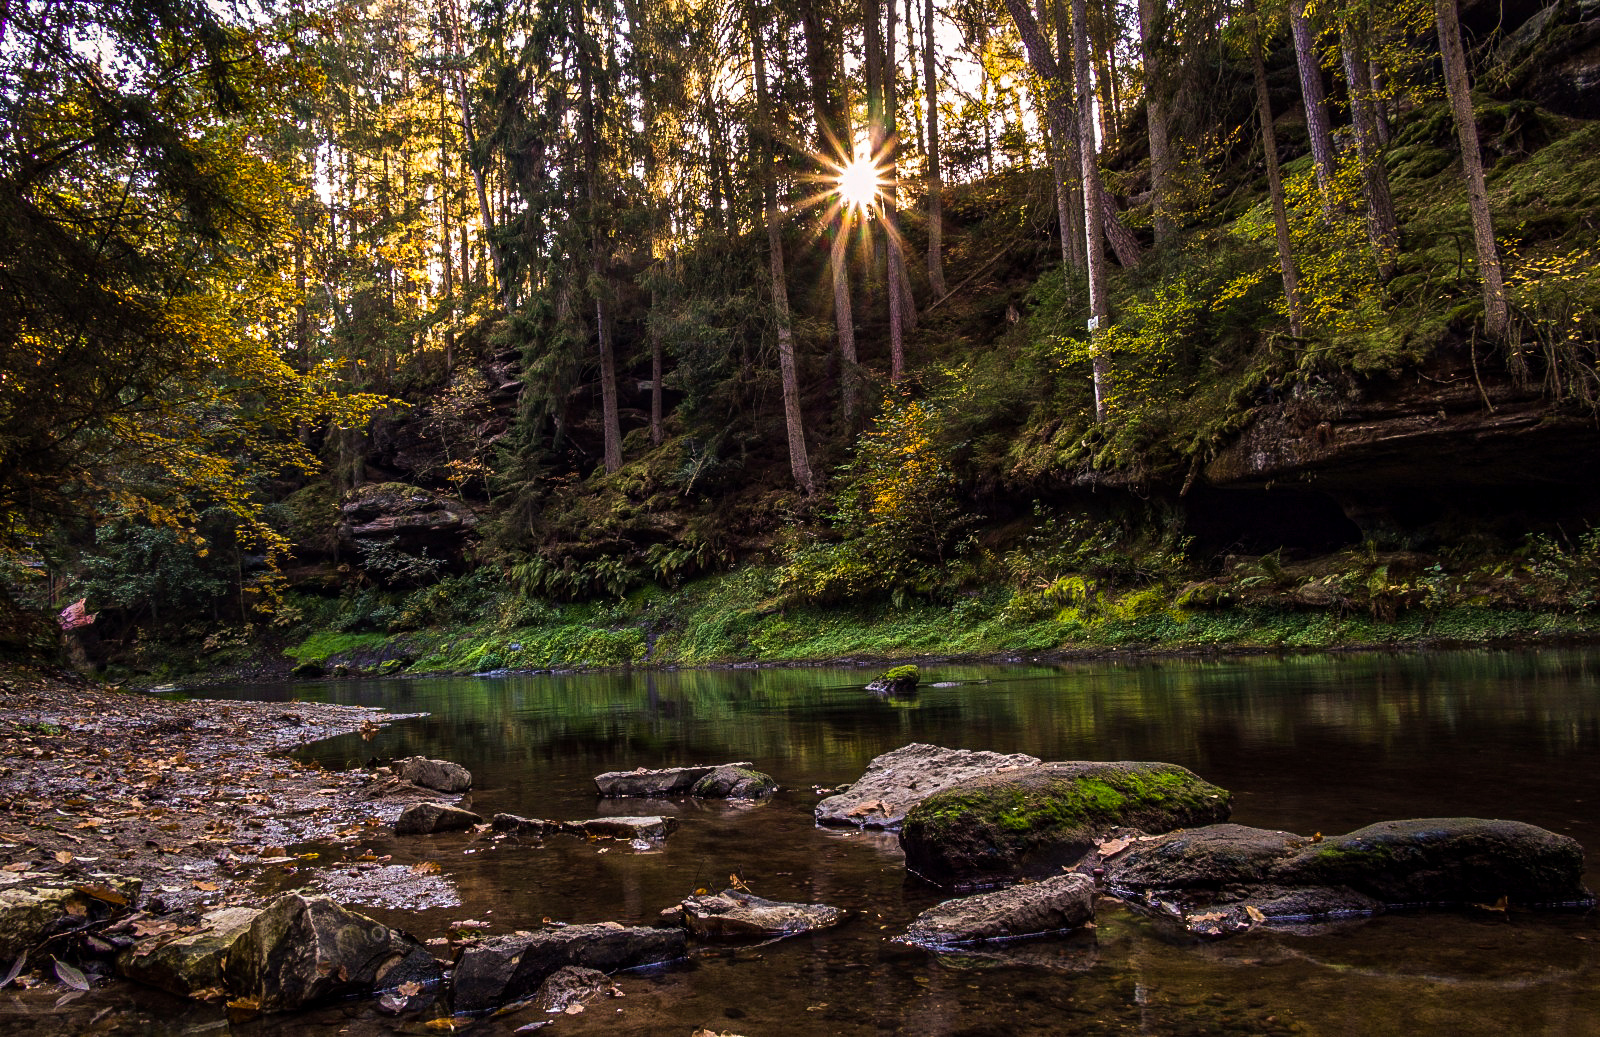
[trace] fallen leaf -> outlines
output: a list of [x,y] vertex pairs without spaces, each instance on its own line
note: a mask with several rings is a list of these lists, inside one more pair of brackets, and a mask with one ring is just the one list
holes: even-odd
[[199,890],[207,892],[213,892],[219,889],[218,884],[207,881],[197,881],[192,882],[193,887]]
[[83,973],[73,966],[58,960],[54,964],[54,972],[58,979],[67,986],[79,991],[85,991],[89,990],[89,984]]
[[59,1008],[76,999],[82,996],[83,991],[75,989],[62,996],[55,1002],[54,1007]]
[[575,1002],[566,1006],[564,1010],[564,1014],[571,1015],[582,1014],[585,1010],[584,1004]]
[[434,861],[423,861],[412,866],[411,871],[414,874],[424,875],[427,874],[439,874],[442,870],[440,864]]
[[455,1025],[453,1020],[449,1018],[438,1018],[427,1021],[425,1025],[427,1029],[443,1031],[454,1031]]
[[27,871],[31,866],[31,862],[15,862],[15,863],[4,865],[0,870],[8,872],[18,873]]
[[421,992],[422,988],[422,983],[411,981],[400,984],[396,989],[396,991],[407,998],[415,996]]
[[1245,905],[1245,912],[1254,924],[1264,923],[1267,919],[1265,915],[1259,909],[1252,905]]
[[1131,844],[1130,840],[1123,838],[1109,840],[1099,845],[1099,851],[1102,857],[1111,857],[1123,851]]
[[17,957],[7,971],[4,977],[0,979],[0,990],[12,983],[22,971],[26,960],[26,951]]

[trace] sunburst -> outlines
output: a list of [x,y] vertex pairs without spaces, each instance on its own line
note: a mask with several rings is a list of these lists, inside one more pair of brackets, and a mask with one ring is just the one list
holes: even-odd
[[839,167],[834,178],[834,189],[841,203],[846,206],[858,210],[870,210],[877,205],[885,183],[882,169],[872,156],[859,155]]

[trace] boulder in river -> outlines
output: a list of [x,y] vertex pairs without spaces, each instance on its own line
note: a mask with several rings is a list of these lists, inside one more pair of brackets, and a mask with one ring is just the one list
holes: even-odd
[[981,776],[1037,767],[1042,763],[1037,757],[1021,754],[1002,755],[994,752],[944,748],[915,742],[872,759],[863,775],[849,788],[818,803],[813,813],[818,824],[891,829],[898,829],[911,808],[932,794]]
[[493,831],[542,838],[547,835],[562,831],[562,822],[544,819],[526,818],[508,813],[496,813],[491,820],[491,826]]
[[174,922],[173,932],[145,939],[119,954],[116,971],[123,977],[185,997],[197,997],[211,991],[220,991],[223,985],[222,964],[235,943],[261,913],[261,908],[227,907],[205,913],[196,932],[179,932]]
[[65,883],[56,875],[11,872],[4,875],[19,879],[16,885],[0,888],[0,962],[8,965],[19,955],[31,950],[45,939],[58,933],[81,928],[88,922],[104,919],[132,909],[142,889],[142,879],[109,875],[90,882]]
[[624,816],[600,818],[562,823],[560,829],[571,834],[648,842],[658,842],[664,840],[679,827],[675,816],[652,815],[648,816]]
[[620,996],[620,990],[604,972],[589,968],[569,966],[556,970],[543,981],[534,997],[534,1008],[549,1014],[563,1013],[573,1004],[583,1005],[603,995]]
[[936,948],[1049,934],[1080,927],[1095,917],[1095,885],[1091,878],[1078,874],[1062,874],[1034,883],[1026,883],[979,895],[947,900],[923,912],[914,920],[900,941],[930,948]]
[[908,812],[899,837],[909,870],[937,884],[962,887],[1006,882],[1020,877],[1049,875],[1078,862],[1097,846],[1098,836],[1115,827],[1130,827],[1153,833],[1227,820],[1231,794],[1175,764],[1146,762],[1068,762],[977,777],[925,798]]
[[473,812],[448,804],[436,802],[424,802],[411,804],[401,814],[394,826],[395,833],[404,835],[433,833],[468,829],[483,822],[483,817]]
[[479,1011],[523,998],[537,991],[546,978],[563,967],[578,966],[606,972],[675,960],[687,952],[687,932],[676,928],[624,927],[615,923],[564,926],[535,933],[519,932],[487,939],[462,949],[455,965],[453,1007],[458,1012]]
[[690,796],[703,799],[755,799],[769,796],[777,791],[778,784],[771,776],[744,766],[734,765],[724,765],[701,777],[691,788]]
[[1106,884],[1134,901],[1180,919],[1188,930],[1205,936],[1227,935],[1262,923],[1292,924],[1376,913],[1393,906],[1482,904],[1587,905],[1594,899],[1582,885],[1583,851],[1574,840],[1520,822],[1457,818],[1382,822],[1342,836],[1321,839],[1231,825],[1216,825],[1135,841],[1105,858]]
[[632,771],[606,772],[595,777],[594,781],[600,796],[611,798],[634,797],[661,797],[688,794],[699,780],[722,768],[754,768],[751,762],[737,762],[728,764],[676,767],[652,770],[640,767]]
[[782,937],[832,927],[844,919],[844,911],[828,905],[771,901],[740,890],[729,889],[717,894],[701,894],[688,897],[676,907],[663,912],[664,918],[681,919],[692,933],[701,937]]
[[418,756],[396,760],[391,765],[392,772],[401,779],[422,787],[448,793],[462,793],[471,789],[472,775],[468,769],[454,762],[426,758]]
[[920,677],[918,668],[914,665],[895,666],[867,684],[865,690],[876,694],[894,696],[905,696],[913,694],[917,688]]
[[330,899],[289,893],[269,904],[234,942],[222,967],[225,988],[232,997],[254,1001],[262,1012],[286,1012],[312,1005],[395,988],[410,981],[429,986],[442,981],[443,967],[416,939],[342,907]]

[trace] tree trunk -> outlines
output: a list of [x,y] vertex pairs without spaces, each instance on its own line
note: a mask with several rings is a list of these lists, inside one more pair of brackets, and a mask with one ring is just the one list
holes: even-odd
[[[651,354],[651,393],[650,436],[652,445],[659,446],[664,440],[663,397],[663,349],[659,333],[652,319],[649,331]],[[651,313],[654,314],[658,303],[656,293],[652,290],[651,299]]]
[[457,64],[454,77],[460,111],[465,149],[474,180],[482,224],[482,231],[490,256],[493,275],[498,286],[503,311],[509,313],[512,308],[510,287],[506,284],[500,253],[493,233],[494,221],[488,199],[481,160],[478,156],[470,103],[464,73],[460,67],[465,59],[462,47],[459,12],[455,0],[447,0],[445,15],[449,29],[452,52]]
[[1303,308],[1298,287],[1298,268],[1294,258],[1278,161],[1274,124],[1262,51],[1259,21],[1253,0],[1244,0],[1244,9],[1250,24],[1250,51],[1259,122],[1275,226],[1279,264],[1288,310],[1291,333],[1296,339],[1304,336]]
[[1369,237],[1378,261],[1380,277],[1386,284],[1396,273],[1399,245],[1399,230],[1369,91],[1363,29],[1355,24],[1348,23],[1341,29],[1341,55],[1350,97],[1350,103],[1367,208]]
[[887,22],[885,38],[885,126],[886,130],[885,181],[885,209],[886,243],[889,249],[890,284],[899,296],[901,334],[915,329],[917,322],[917,307],[905,261],[905,244],[899,229],[899,191],[898,68],[896,60],[896,30],[898,22],[898,9],[892,0],[888,1],[887,8]]
[[1457,127],[1474,237],[1483,285],[1486,331],[1497,339],[1505,338],[1509,330],[1509,318],[1501,267],[1496,245],[1470,91],[1466,63],[1461,41],[1456,0],[1436,0],[1436,13],[1446,88]]
[[1177,231],[1171,212],[1173,167],[1168,132],[1167,77],[1162,51],[1162,41],[1166,32],[1167,8],[1165,0],[1139,0],[1138,8],[1140,27],[1141,56],[1144,63],[1145,94],[1151,169],[1152,219],[1156,242],[1160,245],[1170,241]]
[[[1052,162],[1056,183],[1058,214],[1063,230],[1062,259],[1069,268],[1080,271],[1086,268],[1081,245],[1087,233],[1083,224],[1069,217],[1083,212],[1081,194],[1072,188],[1081,185],[1082,166],[1081,121],[1076,117],[1072,93],[1072,77],[1068,71],[1067,52],[1071,45],[1071,33],[1065,20],[1058,21],[1058,43],[1062,58],[1058,61],[1034,16],[1022,0],[1004,0],[1018,30],[1030,63],[1044,89],[1050,129],[1060,143]],[[1076,170],[1070,163],[1077,159]]]
[[924,35],[923,67],[926,113],[927,215],[928,254],[927,261],[932,297],[935,301],[947,293],[942,257],[942,179],[938,111],[938,96],[935,59],[934,8],[933,0],[923,0]]
[[793,342],[791,315],[787,298],[785,265],[774,166],[774,132],[767,87],[764,46],[760,16],[763,0],[752,0],[749,16],[761,146],[760,156],[763,203],[769,252],[772,297],[777,335],[784,412],[792,474],[806,496],[814,495],[816,487],[806,448]]
[[908,309],[914,316],[915,306],[906,304],[909,294],[903,247],[898,228],[898,184],[897,105],[895,47],[898,8],[893,0],[888,0],[883,61],[881,68],[883,97],[883,164],[884,168],[883,215],[887,253],[888,295],[891,355],[891,383],[897,383],[903,378],[905,369],[904,333],[908,323]]
[[605,308],[605,286],[608,282],[605,259],[606,243],[602,226],[598,130],[593,78],[586,64],[580,67],[582,101],[582,141],[586,166],[586,216],[590,226],[590,256],[600,368],[602,407],[603,461],[607,473],[615,473],[622,465],[621,438],[614,350]]
[[1313,159],[1316,180],[1323,197],[1324,210],[1329,210],[1335,167],[1335,153],[1328,119],[1320,64],[1315,52],[1313,31],[1305,15],[1306,0],[1290,0],[1288,9]]
[[1096,422],[1105,421],[1108,409],[1110,366],[1100,347],[1100,339],[1109,322],[1109,302],[1107,294],[1107,276],[1102,241],[1104,230],[1103,191],[1099,176],[1097,155],[1094,143],[1089,47],[1085,0],[1071,0],[1074,49],[1074,71],[1085,208],[1086,245],[1090,312],[1089,330]]

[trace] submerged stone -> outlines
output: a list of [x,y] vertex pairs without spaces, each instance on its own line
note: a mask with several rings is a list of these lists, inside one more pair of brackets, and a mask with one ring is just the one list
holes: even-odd
[[1095,886],[1093,880],[1080,874],[1063,874],[1035,883],[1021,884],[989,893],[945,901],[921,913],[899,941],[934,948],[1050,934],[1078,927],[1093,919],[1095,912]]
[[693,797],[707,799],[755,799],[772,795],[778,788],[777,782],[769,775],[739,765],[727,765],[717,768],[699,779],[692,787],[690,793]]
[[472,812],[452,805],[435,802],[424,802],[410,805],[404,810],[395,824],[394,829],[397,834],[423,834],[468,829],[483,822],[482,817]]
[[687,952],[686,930],[624,926],[613,923],[566,926],[534,933],[520,932],[488,939],[462,949],[455,966],[453,1006],[457,1012],[478,1011],[521,999],[537,991],[546,978],[563,967],[576,966],[608,972],[674,960]]
[[1023,754],[1004,755],[992,752],[951,749],[916,742],[872,759],[862,777],[845,790],[819,802],[813,813],[818,824],[893,829],[900,827],[908,811],[929,796],[983,775],[1037,767],[1042,762],[1036,757]]
[[727,764],[677,767],[652,770],[640,767],[632,771],[608,772],[595,776],[594,781],[600,795],[604,797],[655,797],[687,794],[699,780],[720,768],[752,768],[753,764],[748,761]]
[[1105,882],[1131,902],[1175,918],[1197,935],[1224,936],[1262,924],[1291,925],[1377,913],[1396,906],[1481,904],[1580,905],[1594,902],[1582,883],[1583,849],[1572,839],[1518,822],[1455,818],[1382,822],[1342,836],[1321,839],[1231,825],[1209,826],[1136,841],[1105,861]]
[[675,816],[652,815],[648,816],[620,816],[561,823],[560,830],[568,833],[599,837],[654,842],[662,841],[679,827]]
[[680,916],[691,932],[700,937],[763,937],[788,936],[831,927],[843,920],[844,912],[829,905],[771,901],[740,890],[729,889],[717,894],[699,895],[688,897],[676,908],[663,912],[664,916]]
[[1077,863],[1096,846],[1099,835],[1119,826],[1154,832],[1227,820],[1231,795],[1182,767],[1165,763],[1123,762],[1048,763],[1021,771],[980,776],[924,799],[907,814],[900,838],[908,869],[937,884],[959,886],[1004,882],[1018,877],[1046,875]]

